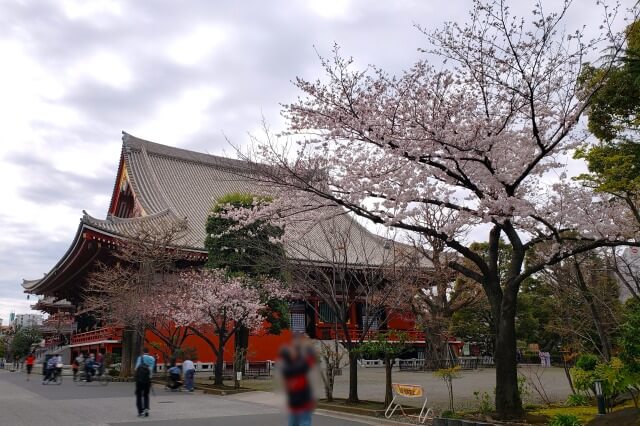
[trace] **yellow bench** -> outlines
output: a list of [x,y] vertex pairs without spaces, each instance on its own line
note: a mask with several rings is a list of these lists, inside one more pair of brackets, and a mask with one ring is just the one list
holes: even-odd
[[417,417],[420,424],[424,424],[427,419],[433,419],[434,415],[432,408],[427,408],[426,406],[428,398],[427,397],[422,386],[411,384],[403,384],[393,383],[392,385],[393,399],[385,411],[385,418],[391,418],[394,414],[398,407],[403,416],[416,417],[416,416],[406,414],[400,402],[399,401],[403,399],[409,399],[424,398],[421,410]]

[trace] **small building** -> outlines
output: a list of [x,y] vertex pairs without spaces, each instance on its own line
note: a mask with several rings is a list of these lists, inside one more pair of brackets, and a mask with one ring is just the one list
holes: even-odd
[[12,324],[17,328],[20,327],[37,327],[43,324],[43,315],[39,314],[16,314]]

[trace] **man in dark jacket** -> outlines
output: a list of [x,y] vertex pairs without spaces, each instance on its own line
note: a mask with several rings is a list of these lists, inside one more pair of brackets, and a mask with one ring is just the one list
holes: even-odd
[[290,346],[286,347],[281,350],[281,368],[284,381],[284,386],[287,393],[287,397],[289,412],[289,426],[311,426],[311,418],[315,403],[309,378],[309,374],[315,362],[315,356],[312,347],[300,336],[296,335],[293,342]]
[[144,347],[143,354],[137,358],[135,366],[135,372],[134,376],[135,380],[136,407],[138,411],[138,417],[149,417],[149,394],[151,386],[151,381],[152,373],[155,363],[155,358],[149,354],[148,349]]

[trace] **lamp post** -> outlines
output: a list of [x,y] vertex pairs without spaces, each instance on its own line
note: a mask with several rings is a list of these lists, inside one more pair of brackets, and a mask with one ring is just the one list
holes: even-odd
[[596,379],[595,381],[594,379],[594,386],[597,399],[598,415],[606,415],[605,398],[603,392],[602,386],[602,382],[600,379]]

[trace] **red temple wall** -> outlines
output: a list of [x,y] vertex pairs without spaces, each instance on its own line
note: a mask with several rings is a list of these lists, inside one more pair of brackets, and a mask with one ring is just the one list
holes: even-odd
[[[271,335],[264,332],[250,335],[248,353],[247,357],[248,361],[257,361],[276,360],[281,346],[289,342],[291,339],[292,334],[290,330],[285,330],[278,335]],[[186,338],[183,347],[191,347],[195,349],[197,356],[199,362],[207,363],[211,363],[215,362],[216,358],[210,346],[201,338],[197,336],[191,335]],[[158,355],[158,359],[163,360],[163,356],[161,351],[153,347],[155,343],[164,346],[161,340],[153,333],[147,331],[146,336],[147,343],[145,345],[153,356]],[[233,361],[234,348],[234,339],[232,336],[225,345],[224,356],[225,362],[230,363]],[[207,337],[217,345],[217,337],[211,333],[207,333]]]

